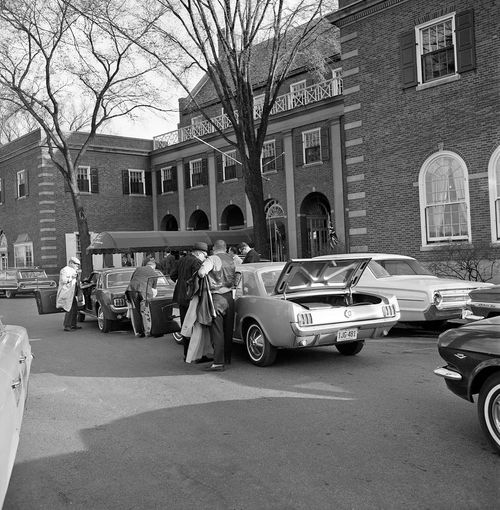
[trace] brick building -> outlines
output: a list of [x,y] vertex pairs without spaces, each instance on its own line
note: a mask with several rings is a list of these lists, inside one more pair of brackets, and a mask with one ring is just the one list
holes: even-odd
[[[72,255],[79,255],[79,250],[76,220],[70,193],[66,189],[61,175],[51,162],[41,131],[36,130],[0,148],[0,267],[12,267],[37,266],[45,268],[49,274],[56,274]],[[153,226],[151,211],[151,196],[152,190],[149,157],[152,147],[152,140],[102,135],[98,135],[80,162],[78,179],[90,230],[96,233],[105,230],[151,230]],[[102,256],[94,256],[94,267],[102,267]],[[72,140],[76,147],[81,141],[82,135],[75,133]],[[142,180],[142,189],[138,189],[140,183],[133,180]],[[130,193],[130,187],[137,188],[135,193]]]
[[427,0],[340,0],[339,10],[327,17],[340,31],[344,92],[344,122],[347,211],[346,220],[350,251],[396,251],[429,260],[436,256],[436,248],[450,241],[492,246],[499,257],[500,239],[500,63],[498,24],[500,5],[496,0],[445,0],[438,2]]

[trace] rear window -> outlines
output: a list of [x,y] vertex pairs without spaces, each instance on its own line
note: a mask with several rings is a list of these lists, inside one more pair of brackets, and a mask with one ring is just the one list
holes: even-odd
[[17,279],[15,271],[0,271],[0,279],[5,280],[15,280]]
[[123,286],[127,286],[129,283],[133,272],[127,271],[129,272],[121,272],[111,273],[107,275],[107,288],[111,288]]
[[19,275],[21,279],[34,279],[47,278],[45,271],[21,271],[20,270]]
[[385,260],[371,261],[369,266],[376,278],[382,278],[390,276],[402,276],[425,275],[432,275],[432,273],[416,260],[412,259],[387,259]]
[[259,273],[267,294],[270,295],[273,293],[278,279],[282,271],[281,266],[279,269],[266,271]]

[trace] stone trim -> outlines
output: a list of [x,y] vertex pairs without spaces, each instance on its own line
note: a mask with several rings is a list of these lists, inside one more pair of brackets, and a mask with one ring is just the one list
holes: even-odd
[[362,156],[350,157],[352,158],[346,158],[346,165],[352,165],[365,162],[364,161],[364,155],[360,155]]
[[347,197],[348,200],[354,200],[363,199],[366,197],[366,193],[364,192],[358,192],[356,193],[349,193]]
[[361,228],[353,228],[349,229],[349,235],[353,236],[362,235],[366,235],[367,233],[367,228],[365,227]]
[[348,175],[346,179],[348,183],[363,181],[365,179],[365,175],[363,174],[357,174],[355,175],[349,176]]

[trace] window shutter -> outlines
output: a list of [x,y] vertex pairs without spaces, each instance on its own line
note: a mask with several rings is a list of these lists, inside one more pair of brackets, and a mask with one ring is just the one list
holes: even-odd
[[4,182],[4,178],[0,178],[0,204],[3,204],[5,200]]
[[208,162],[207,158],[203,158],[202,161],[202,174],[201,181],[203,185],[208,185]]
[[329,132],[329,128],[325,126],[323,127],[322,127],[320,132],[321,148],[321,158],[323,162],[328,161],[330,158]]
[[162,194],[163,190],[162,189],[162,171],[163,170],[159,169],[155,171],[156,177],[156,181],[157,195]]
[[177,192],[178,190],[178,180],[177,171],[177,167],[174,163],[174,165],[172,165],[172,180],[171,191],[173,191]]
[[130,193],[129,178],[129,174],[128,170],[122,170],[122,184],[123,194],[125,195],[129,195]]
[[302,134],[303,133],[299,132],[295,134],[294,140],[295,162],[296,166],[303,166],[304,162],[303,157],[303,139]]
[[402,89],[417,86],[417,77],[416,46],[415,31],[413,30],[404,34],[400,38],[401,68]]
[[283,156],[282,151],[283,153],[282,139],[280,138],[276,138],[275,141],[275,156],[276,158],[275,163],[276,171],[279,171],[278,172],[283,170]]
[[221,182],[224,180],[223,177],[223,157],[221,153],[217,151],[215,153],[215,161],[217,177],[217,182]]
[[148,171],[145,171],[145,194],[149,196],[152,195],[152,172]]
[[190,169],[189,161],[184,164],[184,170],[185,184],[185,188],[191,188]]
[[476,68],[475,42],[474,23],[474,13],[472,9],[457,14],[456,19],[456,31],[457,53],[457,71],[461,73],[472,70]]
[[99,193],[98,178],[98,169],[96,168],[91,168],[90,171],[90,188],[91,193]]
[[29,174],[27,170],[25,172],[25,196],[28,196],[29,194]]

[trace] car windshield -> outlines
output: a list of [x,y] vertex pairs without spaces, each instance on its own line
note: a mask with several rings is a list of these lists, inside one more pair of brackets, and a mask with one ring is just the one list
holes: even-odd
[[376,278],[385,278],[391,276],[400,276],[431,275],[433,274],[415,259],[381,259],[383,260],[370,261],[369,266]]
[[48,278],[45,272],[46,271],[20,271],[20,278],[23,279]]
[[0,279],[7,280],[16,280],[16,272],[14,271],[0,271]]
[[130,271],[122,272],[115,272],[107,274],[106,283],[106,288],[113,288],[117,287],[126,286],[129,284],[132,274],[133,273]]

